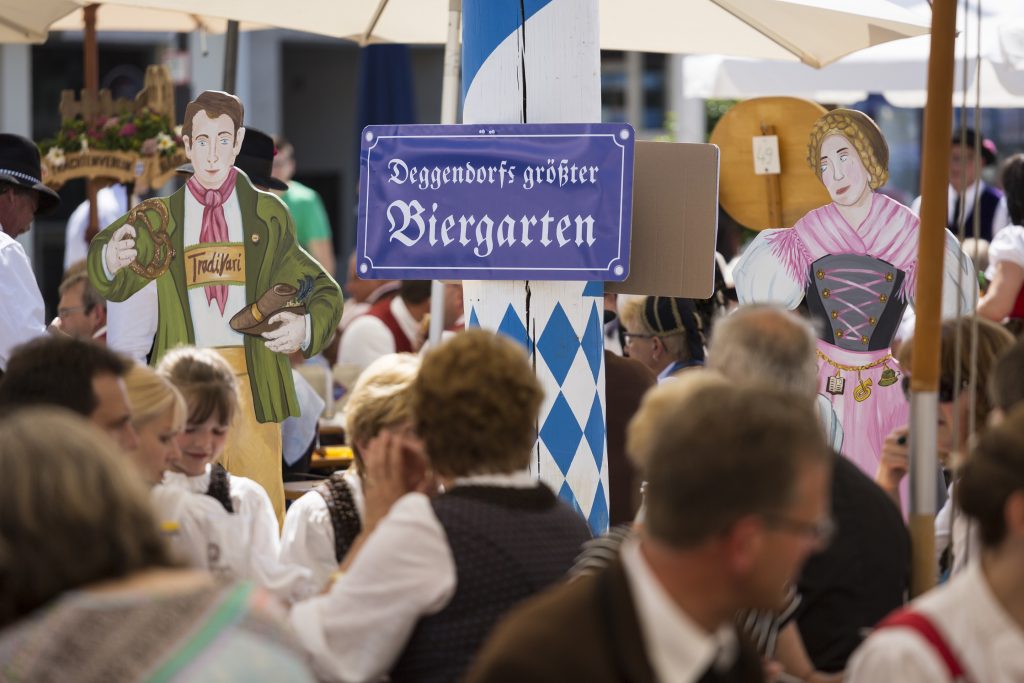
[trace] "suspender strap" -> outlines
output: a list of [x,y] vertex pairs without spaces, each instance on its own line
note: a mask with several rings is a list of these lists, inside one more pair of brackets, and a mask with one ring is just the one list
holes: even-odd
[[314,489],[318,493],[323,497],[327,505],[331,520],[335,538],[335,548],[336,560],[340,563],[345,557],[356,537],[361,532],[361,521],[351,490],[340,472],[336,472]]
[[877,626],[875,630],[887,628],[904,627],[914,631],[926,640],[943,662],[952,679],[957,680],[965,679],[965,671],[946,641],[931,621],[922,613],[908,609],[904,609],[896,612],[887,617]]

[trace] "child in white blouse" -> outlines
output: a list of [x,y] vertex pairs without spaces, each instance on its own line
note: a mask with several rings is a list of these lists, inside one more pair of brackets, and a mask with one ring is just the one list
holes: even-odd
[[205,568],[216,574],[235,579],[249,579],[268,590],[287,603],[302,599],[314,593],[316,588],[309,570],[300,566],[281,563],[277,520],[269,496],[256,481],[228,474],[218,462],[225,446],[232,421],[239,407],[237,382],[228,363],[214,350],[182,347],[165,354],[157,370],[173,383],[185,398],[188,414],[185,428],[178,438],[180,457],[166,474],[162,486],[205,494],[218,501],[227,514],[211,517],[210,523],[190,531],[183,529],[182,533],[193,537],[184,540],[206,558]]

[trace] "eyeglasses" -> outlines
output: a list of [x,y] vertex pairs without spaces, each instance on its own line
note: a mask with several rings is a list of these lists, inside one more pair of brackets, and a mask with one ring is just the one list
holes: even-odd
[[810,538],[818,548],[825,548],[831,543],[836,531],[836,523],[829,517],[816,522],[810,522],[793,519],[783,515],[768,514],[763,516],[766,522],[771,528]]
[[[940,403],[953,403],[956,393],[954,382],[948,378],[940,378],[938,390],[938,399]],[[901,381],[901,385],[904,393],[909,401],[911,390],[911,381],[909,375],[904,374]],[[964,380],[961,384],[960,389],[961,393],[968,385],[968,381]]]
[[79,305],[81,306],[76,306],[64,308],[59,308],[57,312],[59,317],[63,318],[67,317],[76,312],[80,311],[87,312],[90,306],[84,305]]
[[629,344],[633,339],[653,339],[656,335],[652,334],[648,334],[632,333],[624,332],[623,335],[623,339],[625,344]]

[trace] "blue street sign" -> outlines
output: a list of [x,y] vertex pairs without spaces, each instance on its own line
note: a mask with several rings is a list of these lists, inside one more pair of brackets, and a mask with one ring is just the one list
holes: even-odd
[[513,124],[505,125],[433,125],[367,126],[362,135],[357,241],[357,270],[365,279],[442,279],[623,280],[628,276],[632,198],[634,131],[628,124]]

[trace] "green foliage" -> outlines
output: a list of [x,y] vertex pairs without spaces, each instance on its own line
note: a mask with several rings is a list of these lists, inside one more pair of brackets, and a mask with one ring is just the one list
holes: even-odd
[[158,153],[165,156],[173,155],[182,140],[170,127],[165,118],[145,107],[139,111],[129,115],[121,116],[101,117],[91,126],[79,118],[65,122],[55,136],[39,143],[41,153],[46,156],[54,147],[69,153],[89,150],[96,151],[114,151],[144,153]]
[[707,130],[709,136],[719,121],[730,108],[739,102],[736,100],[713,99],[707,99],[706,104]]

